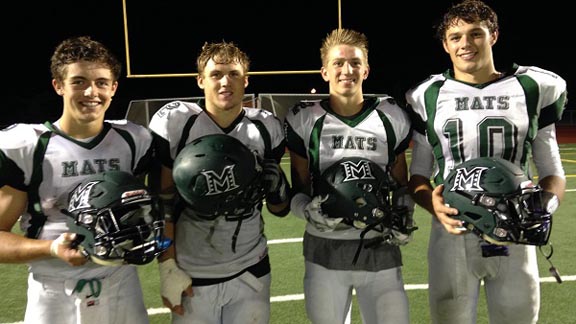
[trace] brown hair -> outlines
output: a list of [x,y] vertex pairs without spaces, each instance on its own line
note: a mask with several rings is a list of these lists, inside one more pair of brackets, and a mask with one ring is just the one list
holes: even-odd
[[80,36],[66,39],[57,46],[51,58],[51,72],[52,78],[61,83],[66,77],[67,72],[66,68],[70,64],[82,61],[95,62],[103,64],[111,70],[115,82],[120,78],[122,66],[116,57],[101,43],[92,39],[88,36]]
[[441,22],[436,26],[436,37],[443,42],[447,30],[461,20],[467,23],[480,22],[484,22],[491,33],[498,31],[499,27],[498,22],[498,18],[496,12],[482,1],[478,0],[465,0],[450,7],[444,15]]

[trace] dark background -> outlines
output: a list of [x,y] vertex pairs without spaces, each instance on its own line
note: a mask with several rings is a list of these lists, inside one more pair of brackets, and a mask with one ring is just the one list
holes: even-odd
[[[285,2],[239,1],[125,0],[126,16],[122,0],[80,1],[63,0],[46,2],[19,1],[11,4],[12,10],[5,9],[1,23],[5,99],[0,116],[0,127],[16,122],[39,122],[56,120],[61,113],[61,99],[52,89],[49,68],[49,60],[55,46],[68,36],[89,35],[109,46],[124,64],[123,75],[107,119],[123,118],[131,100],[202,96],[193,77],[126,77],[136,75],[165,75],[195,72],[195,58],[205,41],[233,41],[248,53],[252,61],[251,72],[320,70],[319,50],[322,38],[333,29],[341,26],[364,32],[369,37],[371,74],[364,84],[364,93],[388,93],[398,98],[412,85],[433,73],[443,72],[450,67],[449,57],[434,36],[434,27],[452,0],[416,1],[293,0]],[[513,63],[538,66],[556,72],[568,81],[569,97],[576,81],[576,65],[573,61],[574,29],[566,2],[556,1],[486,0],[500,14],[500,38],[494,49],[496,65],[501,71]],[[318,74],[283,74],[252,74],[246,93],[309,93],[312,87],[320,93],[327,93],[327,86]],[[125,31],[128,35],[129,60],[126,55]]]

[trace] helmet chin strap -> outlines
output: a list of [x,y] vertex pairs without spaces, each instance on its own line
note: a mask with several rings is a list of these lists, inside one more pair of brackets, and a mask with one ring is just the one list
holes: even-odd
[[557,268],[552,264],[551,260],[550,260],[553,254],[553,247],[551,243],[549,243],[550,248],[550,252],[548,254],[544,253],[543,249],[543,245],[538,247],[542,255],[543,255],[550,265],[549,271],[554,278],[556,279],[557,283],[561,284],[563,281]]
[[[380,222],[376,222],[368,225],[364,228],[360,234],[360,242],[356,251],[352,264],[355,265],[357,261],[361,251],[364,246],[364,237],[366,233],[373,229],[376,230],[381,231],[378,229],[376,229],[377,226],[382,224],[383,223],[385,219],[383,217]],[[376,241],[369,243],[371,244],[366,245],[366,249],[372,246],[374,246],[384,241],[384,237],[382,236],[378,236],[378,238],[374,240]]]

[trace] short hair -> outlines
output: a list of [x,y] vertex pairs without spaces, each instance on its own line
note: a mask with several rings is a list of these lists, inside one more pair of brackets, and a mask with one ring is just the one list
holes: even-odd
[[119,80],[122,69],[122,65],[112,52],[100,42],[94,40],[88,36],[79,36],[66,39],[57,46],[51,58],[51,72],[52,78],[61,83],[65,79],[68,65],[78,62],[83,61],[100,63],[108,67],[111,71],[115,81]]
[[246,75],[249,71],[250,65],[250,60],[247,54],[241,50],[232,42],[221,41],[223,42],[211,43],[206,42],[203,46],[199,55],[196,61],[197,69],[199,76],[203,74],[205,68],[209,60],[213,59],[215,63],[222,64],[239,63],[243,68]]
[[354,30],[337,28],[339,29],[335,29],[328,34],[323,41],[320,50],[321,59],[323,66],[327,66],[328,54],[331,48],[338,45],[347,45],[356,47],[360,49],[363,53],[368,62],[368,39],[366,35],[360,32]]
[[489,6],[482,1],[478,0],[465,0],[463,1],[452,5],[444,15],[441,22],[436,26],[436,37],[442,41],[445,39],[446,32],[449,28],[455,26],[459,19],[467,23],[484,22],[491,33],[495,32],[499,30],[498,19],[496,12]]

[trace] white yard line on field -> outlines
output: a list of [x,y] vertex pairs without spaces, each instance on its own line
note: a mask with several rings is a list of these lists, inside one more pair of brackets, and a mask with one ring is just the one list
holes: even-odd
[[[272,303],[277,302],[286,302],[293,301],[304,300],[304,294],[293,294],[291,295],[275,296],[270,298]],[[147,310],[149,316],[169,313],[169,308],[151,308]],[[406,290],[423,290],[428,289],[428,284],[406,284],[405,287]],[[541,283],[555,283],[556,279],[553,277],[544,277],[539,279]],[[576,281],[576,275],[571,275],[569,276],[563,276],[561,277],[564,282],[569,281]],[[1,324],[23,324],[23,322],[14,322],[12,323],[0,323]]]

